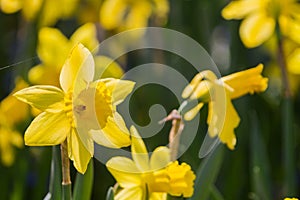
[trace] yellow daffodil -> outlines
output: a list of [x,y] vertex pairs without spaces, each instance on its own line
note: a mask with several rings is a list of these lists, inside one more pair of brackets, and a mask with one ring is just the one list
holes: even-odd
[[184,90],[182,94],[182,98],[189,98],[190,100],[199,99],[200,103],[196,106],[184,114],[185,121],[193,119],[203,106],[204,104],[208,102],[209,108],[209,112],[207,122],[209,125],[208,134],[212,137],[218,136],[221,142],[225,143],[229,149],[234,149],[236,142],[236,137],[233,130],[238,126],[240,120],[239,116],[234,107],[231,100],[238,98],[247,94],[252,94],[256,92],[261,92],[266,91],[268,79],[263,77],[261,74],[264,66],[260,63],[258,66],[250,69],[239,72],[217,79],[216,75],[212,72],[207,70],[196,75],[188,86]]
[[300,38],[297,33],[295,35],[297,27],[300,31],[300,14],[299,16],[300,4],[295,0],[236,0],[228,4],[222,11],[222,15],[226,20],[235,19],[243,19],[239,31],[241,39],[245,46],[249,48],[257,47],[266,41],[271,37],[275,30],[276,25],[277,21],[283,34],[284,34],[293,38]]
[[118,31],[122,31],[134,28],[146,27],[149,19],[151,15],[158,16],[161,21],[165,21],[167,15],[169,10],[168,0],[141,0],[137,1],[131,0],[105,0],[102,5],[100,9],[100,22],[105,29],[110,30],[114,29],[118,29]]
[[15,156],[14,155],[14,146],[19,148],[23,147],[23,139],[21,135],[15,128],[16,125],[25,119],[28,115],[28,105],[24,103],[19,101],[12,96],[12,94],[21,89],[27,87],[27,84],[21,79],[17,77],[15,88],[12,93],[2,100],[0,104],[0,151],[1,159],[2,163],[6,166],[10,166],[13,164]]
[[102,79],[92,82],[94,75],[94,61],[91,53],[83,45],[79,44],[73,48],[70,55],[64,64],[60,76],[60,83],[62,90],[56,86],[40,85],[34,86],[18,91],[15,95],[18,99],[42,111],[32,122],[25,132],[25,144],[32,146],[38,146],[57,145],[62,143],[67,139],[69,157],[74,163],[75,168],[82,173],[86,172],[87,165],[94,152],[94,141],[99,144],[113,148],[118,148],[130,145],[129,133],[122,118],[116,111],[116,106],[123,101],[126,96],[130,93],[134,85],[131,81],[120,80],[111,78],[109,79]]
[[298,198],[284,198],[284,200],[298,200]]
[[34,20],[39,14],[39,26],[49,26],[53,25],[60,19],[65,19],[69,17],[73,14],[78,3],[78,0],[0,0],[0,8],[3,12],[8,13],[13,13],[17,12],[21,10],[24,16],[27,20]]
[[116,191],[115,200],[129,200],[133,199],[140,200],[144,200],[148,199],[153,200],[165,200],[168,194],[175,196],[191,197],[193,193],[193,188],[195,176],[189,165],[185,163],[179,165],[177,161],[171,162],[170,157],[170,150],[166,147],[158,147],[153,152],[150,159],[145,145],[136,129],[132,126],[130,130],[132,142],[131,146],[132,160],[126,157],[112,157],[106,164],[107,168],[117,181],[120,187],[120,189]]
[[79,42],[85,46],[91,51],[95,50],[98,45],[98,41],[96,35],[96,29],[94,25],[90,23],[87,23],[76,30],[70,38],[69,41],[57,28],[49,28],[47,27],[43,28],[39,31],[37,53],[42,62],[42,63],[32,68],[29,72],[29,81],[34,84],[45,84],[50,85],[59,86],[59,75],[62,67],[71,49]]

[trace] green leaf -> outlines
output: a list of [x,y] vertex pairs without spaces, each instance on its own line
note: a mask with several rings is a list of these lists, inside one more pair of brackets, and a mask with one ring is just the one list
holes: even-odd
[[210,196],[211,191],[210,188],[214,183],[216,179],[223,160],[224,149],[224,145],[220,145],[219,147],[202,161],[197,171],[196,176],[197,177],[195,181],[194,195],[189,199],[194,200],[200,200],[198,199],[204,200],[208,199]]
[[61,158],[60,145],[58,145],[52,147],[52,152],[51,171],[50,176],[49,193],[46,195],[51,199],[61,199],[62,195],[62,189],[61,184],[62,180],[61,167]]
[[212,186],[211,184],[210,190],[211,188],[211,193],[212,199],[217,200],[224,200],[224,198],[216,186],[213,184]]
[[295,152],[295,136],[293,132],[294,119],[293,118],[293,103],[292,99],[288,97],[284,97],[283,99],[282,106],[282,126],[283,128],[282,133],[283,140],[284,172],[284,185],[285,193],[291,195],[295,195],[297,194],[296,189],[296,166],[295,157],[296,159]]
[[252,127],[250,137],[251,153],[250,162],[250,166],[251,172],[250,170],[252,186],[252,190],[255,196],[256,196],[260,199],[272,199],[271,196],[271,189],[270,187],[271,185],[269,160],[267,155],[267,151],[265,143],[261,134],[257,115],[255,114],[251,115]]
[[93,163],[93,159],[91,159],[88,166],[87,170],[86,170],[85,174],[80,174],[82,173],[77,172],[74,189],[73,194],[73,198],[74,200],[91,199],[91,195],[93,186],[93,180],[94,172]]
[[107,200],[114,200],[114,192],[113,187],[110,187],[107,192],[106,199]]

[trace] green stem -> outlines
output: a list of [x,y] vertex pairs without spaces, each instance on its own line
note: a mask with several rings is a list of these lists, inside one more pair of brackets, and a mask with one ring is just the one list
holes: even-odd
[[77,173],[74,186],[73,193],[73,200],[90,199],[91,199],[93,185],[94,169],[93,163],[93,159],[91,159],[88,165],[88,167],[84,175],[78,172]]
[[72,198],[71,191],[71,187],[70,170],[70,162],[68,157],[68,153],[67,140],[65,140],[61,145],[61,150],[62,168],[62,182],[63,196],[63,200],[71,200]]
[[50,181],[49,188],[49,192],[51,196],[52,199],[57,199],[61,198],[62,193],[60,184],[62,180],[61,175],[61,160],[60,162],[61,157],[60,153],[59,146],[53,146],[52,149],[52,155],[51,168]]
[[295,169],[296,171],[295,164],[294,139],[293,136],[293,114],[292,95],[289,82],[287,68],[286,57],[284,51],[283,44],[284,38],[282,37],[279,25],[278,24],[276,34],[277,34],[278,56],[278,63],[281,70],[283,90],[282,111],[282,129],[283,145],[284,167],[284,179],[285,193],[291,195],[295,194],[296,188]]

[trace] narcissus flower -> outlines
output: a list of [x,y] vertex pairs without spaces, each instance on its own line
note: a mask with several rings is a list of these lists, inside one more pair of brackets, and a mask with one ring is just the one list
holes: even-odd
[[54,28],[45,27],[40,30],[38,36],[38,40],[37,53],[42,63],[32,68],[29,72],[29,81],[33,84],[45,84],[50,85],[59,86],[59,75],[62,67],[69,54],[70,50],[79,43],[81,43],[91,51],[95,50],[98,45],[98,41],[96,35],[96,27],[91,23],[87,23],[76,30],[70,38],[69,41],[58,29]]
[[27,84],[21,79],[17,77],[15,89],[12,92],[12,93],[2,100],[0,104],[0,155],[2,163],[6,166],[11,166],[15,159],[15,147],[19,148],[23,147],[23,139],[20,132],[15,128],[16,125],[25,119],[28,115],[28,105],[24,103],[19,101],[11,95],[21,89],[27,87]]
[[66,0],[0,0],[0,8],[3,12],[8,13],[13,13],[17,12],[21,10],[24,16],[27,20],[34,20],[39,12],[39,24],[42,26],[49,26],[53,25],[60,19],[64,19],[69,17],[73,14],[78,3],[78,0],[72,0],[74,1]]
[[99,144],[113,148],[118,148],[130,145],[129,133],[122,118],[116,111],[116,106],[123,101],[126,96],[130,93],[134,85],[131,81],[120,80],[111,78],[109,79],[102,79],[92,82],[94,75],[94,61],[91,53],[83,45],[78,44],[72,50],[62,69],[60,76],[60,83],[62,90],[58,87],[45,85],[39,85],[26,88],[13,94],[20,100],[42,111],[32,122],[25,132],[25,144],[32,146],[38,146],[57,145],[62,143],[67,139],[69,157],[74,163],[75,168],[81,173],[85,172],[90,159],[94,153],[94,141]]
[[165,200],[168,194],[175,196],[191,197],[193,193],[193,188],[195,175],[188,164],[182,163],[180,166],[177,161],[171,162],[170,157],[170,150],[166,147],[158,147],[153,152],[150,159],[145,145],[143,141],[140,137],[136,129],[132,126],[130,130],[132,142],[131,146],[132,160],[126,157],[112,157],[106,164],[107,168],[117,181],[120,187],[116,192],[115,197],[116,200],[129,200],[133,199],[140,200],[149,199],[154,200]]
[[238,98],[247,94],[252,94],[256,92],[261,92],[266,91],[268,79],[263,77],[261,74],[264,66],[260,63],[258,66],[250,69],[239,72],[217,79],[216,75],[211,71],[204,71],[196,75],[188,86],[184,90],[182,94],[182,98],[187,98],[191,100],[197,99],[201,102],[189,111],[185,113],[184,118],[186,120],[192,120],[204,105],[204,103],[208,103],[209,109],[207,122],[209,126],[208,132],[211,137],[218,136],[221,141],[227,145],[229,149],[234,149],[236,142],[236,137],[233,130],[238,126],[240,120],[239,116],[234,107],[231,100]]
[[298,198],[284,198],[284,200],[298,200]]
[[257,47],[269,39],[275,31],[276,23],[278,23],[282,32],[286,35],[293,38],[300,38],[296,32],[297,28],[300,29],[300,14],[299,16],[300,4],[295,0],[236,0],[228,4],[222,11],[222,15],[226,20],[235,19],[243,19],[239,31],[241,39],[245,46],[249,48]]
[[117,29],[118,31],[122,31],[134,28],[146,27],[149,19],[151,15],[157,16],[161,21],[165,21],[169,10],[169,5],[167,0],[141,0],[137,1],[129,0],[105,0],[102,5],[100,9],[100,22],[104,28],[108,30]]

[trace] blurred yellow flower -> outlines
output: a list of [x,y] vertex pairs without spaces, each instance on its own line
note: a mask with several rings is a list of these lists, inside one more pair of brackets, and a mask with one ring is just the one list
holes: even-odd
[[115,196],[115,200],[129,200],[133,199],[140,200],[148,199],[157,200],[165,200],[167,197],[167,193],[174,196],[182,196],[186,198],[192,196],[194,189],[193,187],[194,183],[195,175],[188,164],[182,163],[180,166],[177,161],[171,163],[170,154],[170,150],[166,147],[158,147],[153,152],[150,159],[145,145],[134,126],[130,128],[132,142],[131,146],[132,160],[125,157],[112,157],[106,164],[107,168],[114,177],[120,186],[120,190],[117,190]]
[[284,198],[284,200],[298,200],[298,198]]
[[300,38],[296,32],[297,27],[300,31],[300,17],[299,13],[300,9],[300,4],[295,0],[236,0],[228,4],[222,11],[222,15],[226,20],[235,19],[243,19],[242,23],[241,23],[239,32],[242,41],[246,47],[251,48],[259,46],[271,37],[275,30],[276,25],[277,21],[283,34],[284,34],[293,38]]
[[42,111],[32,122],[25,132],[25,145],[38,146],[57,145],[62,143],[67,139],[69,157],[74,163],[75,168],[81,173],[85,172],[89,161],[94,153],[94,141],[99,144],[113,148],[118,148],[130,145],[129,133],[122,118],[116,111],[116,106],[123,101],[126,96],[130,93],[134,86],[134,82],[115,79],[102,79],[92,82],[94,75],[94,61],[91,53],[83,45],[79,44],[72,49],[71,53],[63,66],[60,76],[60,83],[62,90],[54,86],[42,85],[33,86],[22,90],[14,94],[18,99]]
[[42,63],[32,68],[29,72],[29,81],[34,84],[45,84],[50,85],[59,86],[59,75],[62,67],[70,51],[77,43],[81,43],[87,47],[91,51],[97,49],[98,41],[96,35],[96,30],[95,26],[91,23],[87,23],[76,30],[70,38],[69,41],[57,28],[49,28],[47,27],[43,28],[39,31],[37,53],[42,62]]
[[65,19],[69,17],[73,14],[78,3],[78,0],[0,0],[0,9],[5,13],[13,13],[17,12],[21,10],[24,16],[27,20],[34,20],[39,14],[39,26],[49,26],[54,25],[60,19]]
[[233,130],[238,126],[240,119],[231,101],[232,100],[248,94],[252,94],[256,92],[261,92],[265,91],[268,85],[268,79],[263,77],[261,74],[264,66],[261,64],[253,68],[239,72],[217,79],[216,75],[211,71],[204,71],[196,75],[188,86],[184,90],[181,97],[191,100],[197,99],[201,101],[199,104],[184,114],[184,120],[192,120],[204,105],[204,103],[208,103],[209,108],[207,122],[209,125],[208,134],[212,137],[218,136],[221,141],[226,144],[229,149],[234,149],[236,142],[236,137]]
[[23,139],[21,135],[15,128],[17,124],[25,119],[28,115],[28,105],[24,103],[19,101],[11,95],[21,89],[27,87],[27,84],[21,79],[17,77],[15,88],[10,95],[1,101],[0,106],[0,151],[1,159],[2,163],[6,166],[10,166],[13,164],[15,156],[14,155],[14,146],[19,148],[23,147]]
[[168,0],[141,0],[137,1],[133,0],[105,0],[102,5],[100,9],[100,22],[104,28],[108,30],[117,29],[118,31],[122,31],[134,28],[146,27],[149,19],[151,15],[157,16],[159,21],[163,23],[166,21],[167,15],[169,11],[169,7]]

